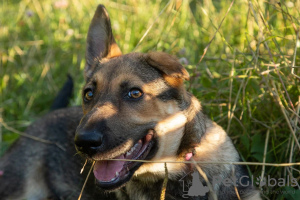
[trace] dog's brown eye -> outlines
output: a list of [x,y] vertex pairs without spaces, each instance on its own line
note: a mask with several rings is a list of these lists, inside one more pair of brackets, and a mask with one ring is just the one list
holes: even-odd
[[86,101],[90,101],[93,97],[93,92],[90,90],[89,90],[85,92],[84,98]]
[[133,98],[136,99],[142,97],[143,93],[141,90],[137,89],[133,89],[129,91],[128,96],[129,98]]

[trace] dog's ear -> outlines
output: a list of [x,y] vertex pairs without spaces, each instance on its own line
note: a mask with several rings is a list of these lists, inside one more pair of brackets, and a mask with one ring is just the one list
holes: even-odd
[[90,25],[87,37],[86,58],[85,77],[89,77],[91,74],[94,68],[99,61],[104,58],[109,58],[116,57],[122,55],[122,53],[120,49],[116,43],[112,33],[111,22],[108,13],[103,5],[98,5],[97,9]]
[[186,69],[182,66],[176,58],[166,53],[160,52],[151,52],[144,55],[145,59],[148,64],[162,72],[166,81],[167,81],[170,86],[174,87],[178,87],[182,85],[184,80],[188,80],[189,78],[189,74]]

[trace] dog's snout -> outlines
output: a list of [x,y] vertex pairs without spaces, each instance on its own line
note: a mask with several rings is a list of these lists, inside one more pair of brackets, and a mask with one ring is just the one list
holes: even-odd
[[102,133],[97,131],[80,130],[76,132],[75,139],[75,144],[78,150],[89,155],[95,154],[97,151],[101,146],[103,142],[103,135]]

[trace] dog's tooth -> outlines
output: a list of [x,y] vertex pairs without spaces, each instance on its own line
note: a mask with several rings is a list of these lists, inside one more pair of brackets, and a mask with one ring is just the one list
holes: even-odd
[[127,157],[131,155],[132,151],[132,149],[130,149],[127,153],[126,151],[125,157]]
[[115,177],[118,177],[119,176],[119,172],[116,172]]
[[125,153],[125,157],[127,157],[131,155],[136,149],[140,144],[138,143],[136,143],[129,151]]
[[127,153],[132,154],[136,148],[134,145],[129,151],[129,152]]

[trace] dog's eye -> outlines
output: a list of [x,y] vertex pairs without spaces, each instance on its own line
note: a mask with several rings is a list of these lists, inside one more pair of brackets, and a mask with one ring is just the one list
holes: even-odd
[[94,95],[92,90],[89,89],[85,91],[84,98],[85,101],[89,101],[92,100],[93,96]]
[[131,89],[128,93],[128,97],[133,99],[137,99],[143,96],[143,92],[141,90],[137,89]]

